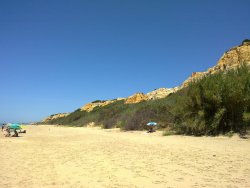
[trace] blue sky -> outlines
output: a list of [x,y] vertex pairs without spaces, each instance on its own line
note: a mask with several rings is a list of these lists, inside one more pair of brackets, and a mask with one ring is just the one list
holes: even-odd
[[28,0],[24,1],[16,0],[0,0],[0,65],[1,75],[0,84],[1,88],[0,97],[0,122],[22,122],[37,121],[51,114],[62,112],[70,112],[93,100],[102,99],[111,99],[119,97],[126,97],[136,92],[147,92],[162,87],[173,87],[179,85],[194,71],[203,71],[215,64],[225,51],[234,46],[240,44],[243,39],[250,38],[250,0],[195,1],[161,0],[111,0],[85,0]]

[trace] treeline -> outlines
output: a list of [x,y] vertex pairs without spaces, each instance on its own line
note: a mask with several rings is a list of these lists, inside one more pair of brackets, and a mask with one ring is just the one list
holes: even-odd
[[68,116],[50,121],[49,123],[55,124],[79,126],[83,126],[91,122],[101,125],[106,128],[118,127],[125,130],[138,130],[143,129],[147,122],[152,121],[158,122],[161,128],[165,128],[177,134],[200,135],[213,135],[224,134],[230,132],[236,132],[244,135],[250,126],[250,74],[249,67],[243,65],[235,70],[231,70],[207,76],[197,81],[192,83],[187,87],[163,99],[147,101],[136,104],[124,104],[124,101],[118,101],[103,107],[96,107],[90,112],[82,111],[79,109],[72,113]]

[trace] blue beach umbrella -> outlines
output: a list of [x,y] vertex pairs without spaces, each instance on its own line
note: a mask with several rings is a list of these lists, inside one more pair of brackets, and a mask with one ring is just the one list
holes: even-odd
[[155,122],[148,122],[147,125],[150,126],[156,126],[158,124]]

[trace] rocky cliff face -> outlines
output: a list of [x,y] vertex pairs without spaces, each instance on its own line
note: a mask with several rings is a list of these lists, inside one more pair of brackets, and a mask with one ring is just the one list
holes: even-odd
[[[183,83],[180,87],[170,88],[160,88],[146,94],[141,93],[137,93],[127,98],[120,98],[113,100],[101,101],[89,103],[82,107],[81,110],[89,112],[93,110],[95,107],[100,106],[105,106],[119,100],[125,100],[125,104],[136,103],[137,103],[148,100],[152,100],[166,97],[170,94],[175,92],[184,87],[188,86],[191,82],[201,78],[207,75],[216,73],[219,71],[224,71],[228,70],[233,69],[241,65],[241,63],[246,63],[244,64],[250,65],[250,40],[244,40],[241,45],[232,48],[226,52],[222,56],[214,67],[210,68],[206,71],[202,72],[193,72],[189,78],[183,82]],[[44,123],[54,119],[67,116],[70,113],[64,113],[60,114],[52,115],[42,121]]]
[[246,40],[242,42],[242,45],[234,47],[229,50],[222,55],[224,56],[222,56],[214,67],[210,68],[206,71],[202,72],[193,72],[191,76],[186,80],[183,83],[181,87],[185,87],[189,85],[189,83],[198,79],[200,79],[205,76],[207,75],[216,73],[220,71],[224,71],[228,70],[233,69],[239,66],[243,63],[250,65],[250,42],[247,40]]
[[114,100],[108,100],[106,101],[93,103],[89,103],[85,105],[81,108],[81,111],[87,111],[88,112],[92,111],[95,107],[104,106],[105,106],[114,102],[116,101]]
[[169,95],[170,94],[175,92],[179,90],[179,87],[174,87],[176,88],[160,88],[146,94],[146,95],[149,100],[153,100],[163,98]]
[[85,111],[89,112],[91,111],[96,107],[102,107],[110,104],[116,101],[123,100],[126,98],[118,98],[114,100],[108,100],[104,101],[96,102],[89,103],[85,105],[82,107],[81,106],[81,111]]
[[163,98],[169,95],[170,94],[175,92],[179,90],[179,87],[174,87],[176,88],[160,88],[146,94],[142,93],[135,93],[135,94],[130,96],[127,98],[118,98],[114,100],[110,100],[99,102],[89,103],[82,107],[81,109],[83,112],[83,110],[88,112],[92,111],[95,107],[100,106],[105,106],[119,100],[125,100],[124,104],[136,103],[143,102],[141,101],[153,100]]
[[136,103],[137,103],[148,100],[148,98],[145,94],[141,93],[137,93],[129,97],[125,100],[125,104]]
[[42,120],[43,123],[49,122],[49,121],[57,119],[63,117],[67,116],[71,113],[58,113],[60,114],[55,114],[51,115],[48,117]]
[[[250,43],[246,42],[243,42],[243,44],[239,46],[232,48],[228,51],[224,53],[222,57],[220,59],[215,67],[218,69],[223,70],[233,68],[240,65],[241,63],[245,63],[249,64],[250,62]],[[210,70],[208,71],[213,71],[213,68]]]

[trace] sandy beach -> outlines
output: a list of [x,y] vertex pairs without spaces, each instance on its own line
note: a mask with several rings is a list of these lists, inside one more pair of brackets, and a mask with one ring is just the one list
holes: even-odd
[[7,188],[12,187],[16,188],[51,187],[87,187],[91,188],[96,187],[190,187],[250,187],[250,139],[241,139],[236,136],[231,138],[225,137],[202,137],[172,136],[162,137],[160,131],[149,135],[142,131],[134,132],[121,132],[117,129],[105,130],[98,128],[79,128],[47,126],[27,126],[27,134],[22,134],[17,138],[6,138],[0,135],[0,167],[1,171],[0,176],[0,188]]

